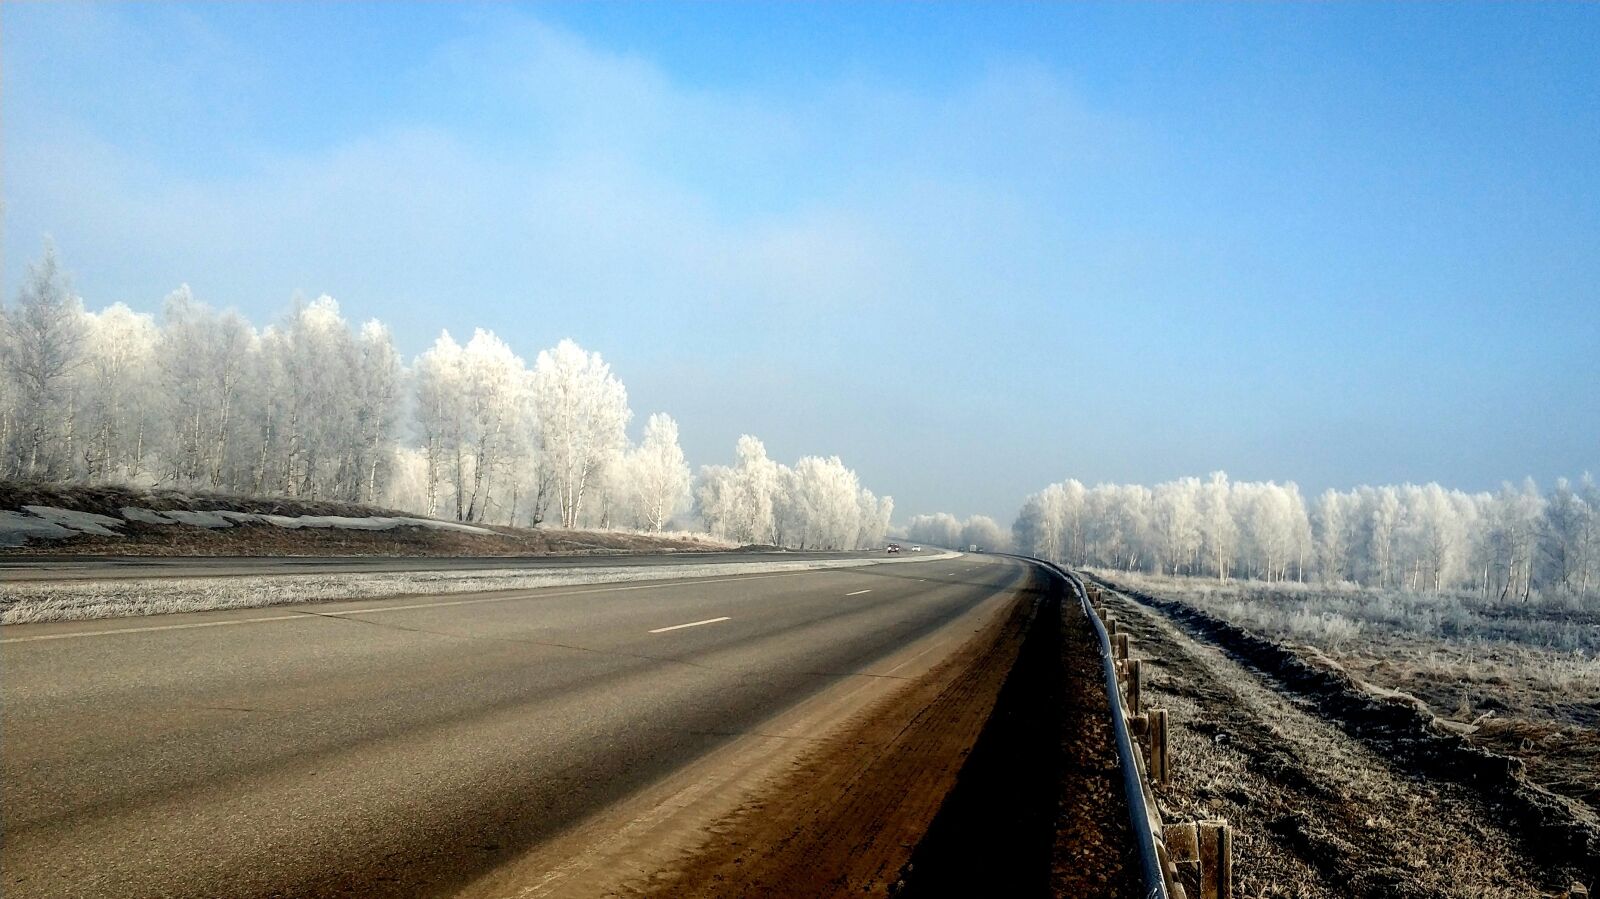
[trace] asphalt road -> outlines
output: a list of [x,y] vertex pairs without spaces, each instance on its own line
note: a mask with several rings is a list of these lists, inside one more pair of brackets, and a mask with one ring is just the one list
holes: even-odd
[[450,892],[830,684],[870,674],[872,663],[1021,582],[1023,563],[998,557],[966,556],[958,559],[842,569],[379,601],[348,602],[112,621],[11,626],[0,633],[4,663],[1,762],[5,838],[0,850],[0,894],[19,897],[442,895]]
[[881,550],[866,552],[694,552],[654,554],[608,553],[579,556],[521,556],[499,557],[472,556],[384,557],[358,556],[334,557],[255,557],[233,556],[197,557],[50,555],[0,555],[0,582],[61,581],[160,577],[183,577],[479,570],[522,570],[606,567],[661,566],[875,557],[882,554]]

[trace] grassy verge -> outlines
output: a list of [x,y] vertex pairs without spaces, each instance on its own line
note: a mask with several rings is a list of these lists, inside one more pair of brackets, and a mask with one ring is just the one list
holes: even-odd
[[1468,594],[1427,595],[1349,587],[1177,578],[1104,571],[1101,575],[1141,592],[1176,600],[1241,627],[1278,640],[1313,648],[1366,684],[1419,700],[1448,728],[1479,748],[1521,759],[1531,780],[1600,812],[1600,611],[1576,600],[1533,604],[1502,603]]

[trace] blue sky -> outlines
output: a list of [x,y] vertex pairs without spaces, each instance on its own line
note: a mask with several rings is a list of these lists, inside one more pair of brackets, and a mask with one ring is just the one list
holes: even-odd
[[528,358],[566,336],[606,355],[628,386],[639,424],[653,410],[674,413],[693,462],[725,461],[739,433],[759,434],[778,458],[837,452],[905,515],[942,510],[1010,517],[1024,494],[1060,478],[1150,482],[1223,468],[1237,478],[1295,480],[1305,489],[1427,479],[1468,489],[1600,470],[1600,53],[1600,7],[1577,5],[695,5],[9,4],[0,13],[6,298],[49,232],[91,307],[121,301],[150,312],[178,284],[267,323],[297,294],[336,296],[349,318],[387,321],[409,357],[439,332],[492,328]]

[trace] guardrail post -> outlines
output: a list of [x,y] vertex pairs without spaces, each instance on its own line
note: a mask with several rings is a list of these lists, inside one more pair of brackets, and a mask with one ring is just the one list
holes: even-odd
[[1169,889],[1174,895],[1185,894],[1201,895],[1202,886],[1201,861],[1198,829],[1196,823],[1165,824],[1162,836],[1171,869],[1169,873]]
[[1232,851],[1232,829],[1224,820],[1208,820],[1198,823],[1198,844],[1201,876],[1200,899],[1233,899]]
[[1128,659],[1126,663],[1126,679],[1127,701],[1129,710],[1132,715],[1140,715],[1142,711],[1142,659]]
[[1169,758],[1167,740],[1167,709],[1153,708],[1147,712],[1146,740],[1148,752],[1148,772],[1152,780],[1161,785],[1169,784]]

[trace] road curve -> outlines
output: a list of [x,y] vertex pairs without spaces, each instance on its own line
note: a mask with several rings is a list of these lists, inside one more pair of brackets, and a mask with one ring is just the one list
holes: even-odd
[[514,592],[431,603],[416,598],[307,605],[283,609],[163,616],[158,620],[15,626],[4,629],[3,750],[0,754],[6,836],[0,855],[5,896],[207,896],[440,895],[460,887],[841,679],[875,675],[873,662],[1018,585],[1025,567],[1008,559],[969,556],[945,561]]

